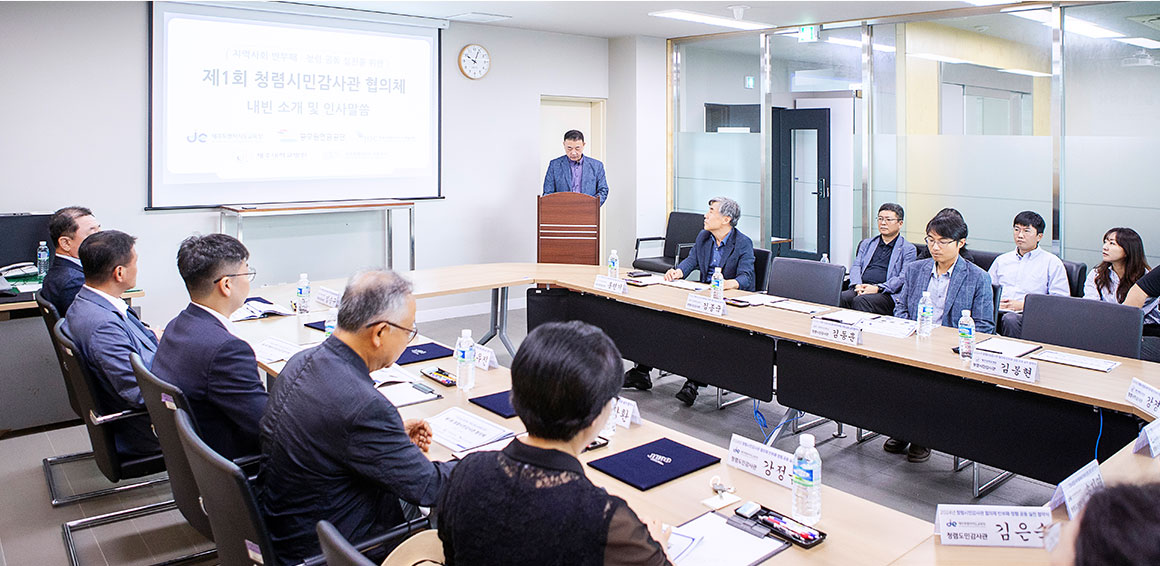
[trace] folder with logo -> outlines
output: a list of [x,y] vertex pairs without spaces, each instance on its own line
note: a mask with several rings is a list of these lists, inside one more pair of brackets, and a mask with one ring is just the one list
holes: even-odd
[[453,351],[446,347],[440,345],[433,342],[408,346],[399,358],[396,363],[402,365],[451,356],[453,355]]
[[636,488],[644,491],[672,480],[719,462],[720,458],[698,451],[666,438],[662,438],[655,441],[603,458],[592,461],[588,465]]
[[506,419],[517,416],[510,400],[511,390],[506,390],[500,392],[480,397],[470,398],[469,401],[482,407]]

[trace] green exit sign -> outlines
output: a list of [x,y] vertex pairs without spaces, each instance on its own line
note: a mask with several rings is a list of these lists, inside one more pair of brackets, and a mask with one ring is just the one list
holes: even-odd
[[821,25],[812,25],[810,26],[801,26],[797,35],[799,43],[812,42],[818,42],[820,38]]

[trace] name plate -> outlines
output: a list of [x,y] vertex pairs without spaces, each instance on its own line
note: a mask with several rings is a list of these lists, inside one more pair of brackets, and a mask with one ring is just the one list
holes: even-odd
[[765,479],[786,488],[792,489],[794,456],[791,454],[735,434],[731,438],[729,449],[728,465]]
[[689,310],[715,316],[725,316],[725,302],[721,299],[715,299],[694,293],[690,293],[687,298],[685,308]]
[[1160,455],[1160,420],[1155,420],[1142,429],[1133,449],[1133,453],[1138,453],[1145,448],[1149,449],[1150,455],[1153,459]]
[[638,406],[636,402],[626,398],[621,397],[616,402],[613,412],[612,421],[618,426],[628,429],[633,424],[641,424],[642,422]]
[[483,370],[496,369],[499,365],[493,349],[479,344],[475,344],[474,349],[475,353],[474,362],[475,367]]
[[953,505],[939,504],[936,513],[936,525],[943,545],[1015,547],[1042,548],[1044,544],[1044,536],[1052,523],[1051,510],[1042,506]]
[[324,286],[317,286],[314,296],[314,300],[331,308],[338,308],[340,300],[340,293]]
[[625,281],[618,278],[609,277],[604,275],[597,275],[594,282],[594,287],[597,289],[617,294],[627,294],[627,286]]
[[1133,378],[1132,383],[1126,395],[1126,400],[1135,406],[1143,410],[1154,417],[1160,417],[1160,390],[1142,381],[1137,378]]
[[976,348],[973,354],[970,366],[970,370],[994,376],[1032,383],[1038,382],[1038,362],[980,350]]
[[1093,493],[1103,488],[1104,484],[1098,461],[1094,459],[1058,485],[1049,504],[1049,509],[1053,509],[1064,503],[1068,512],[1069,518],[1074,520]]
[[826,320],[819,318],[813,318],[811,324],[810,332],[811,336],[817,338],[833,342],[845,344],[854,346],[862,344],[862,330],[853,325]]

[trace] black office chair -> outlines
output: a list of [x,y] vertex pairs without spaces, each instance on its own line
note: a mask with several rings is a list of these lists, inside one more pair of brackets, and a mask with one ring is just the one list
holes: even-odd
[[636,256],[632,264],[634,269],[663,273],[677,265],[679,261],[687,256],[698,235],[703,229],[704,218],[702,214],[672,211],[669,215],[667,223],[665,236],[637,238],[635,246],[635,255],[639,255],[640,242],[664,240],[662,256],[641,258]]
[[1084,287],[1086,280],[1088,269],[1087,263],[1062,260],[1068,280],[1071,297],[1083,298],[1084,293]]
[[70,405],[79,418],[84,418],[79,405],[76,399],[76,395],[71,386],[67,377],[67,371],[64,363],[60,345],[53,335],[53,328],[61,318],[58,311],[54,305],[41,297],[39,293],[35,293],[35,299],[44,321],[54,349],[66,388]]
[[[126,410],[114,413],[105,413],[95,394],[97,384],[77,355],[78,349],[64,329],[62,320],[53,327],[53,334],[61,346],[62,359],[84,418],[95,461],[102,474],[111,482],[116,483],[124,479],[139,478],[165,471],[165,463],[161,454],[130,458],[125,458],[117,453],[112,423],[133,418],[148,418],[145,410]],[[174,509],[176,505],[173,500],[161,502],[80,520],[67,522],[61,528],[70,564],[77,563],[73,533],[80,530],[150,515]],[[121,485],[75,496],[59,498],[60,504],[136,489],[168,482],[168,477],[147,480],[127,485]],[[54,506],[58,504],[58,497],[54,494]]]
[[831,306],[839,306],[843,280],[845,276],[845,269],[842,265],[801,259],[777,257],[772,259],[766,289],[768,294],[791,299]]
[[324,520],[317,523],[316,530],[327,566],[375,566],[375,563],[369,560],[355,549],[330,522]]
[[757,292],[766,289],[772,257],[772,252],[766,249],[754,248],[754,287]]
[[1100,301],[1061,296],[1036,294],[1026,296],[1024,305],[1022,339],[1136,359],[1140,358],[1143,311],[1139,308]]
[[1000,303],[1002,288],[1002,286],[994,283],[992,283],[993,299],[993,307],[994,335],[1002,335],[1002,318],[1000,312]]
[[977,266],[984,271],[988,271],[995,260],[1002,253],[988,251],[972,250],[970,260]]

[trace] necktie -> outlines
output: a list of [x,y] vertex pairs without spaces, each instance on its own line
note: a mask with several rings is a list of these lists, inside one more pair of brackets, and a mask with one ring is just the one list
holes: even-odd
[[155,334],[151,330],[147,329],[139,319],[137,313],[130,308],[127,308],[126,311],[128,320],[140,331],[143,336],[155,346],[157,346],[158,342]]

